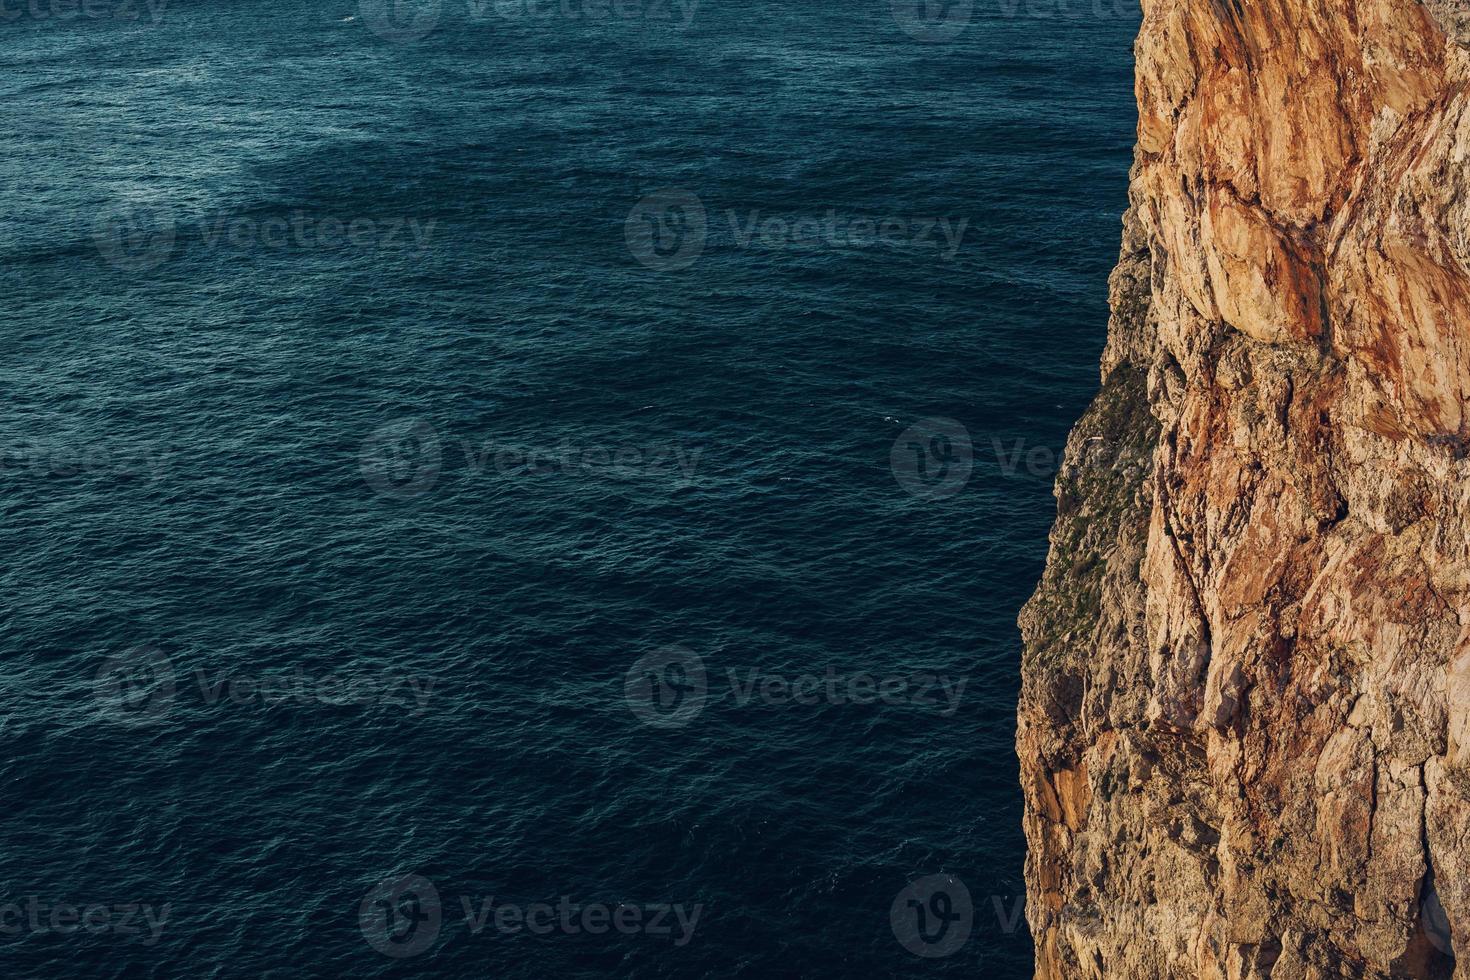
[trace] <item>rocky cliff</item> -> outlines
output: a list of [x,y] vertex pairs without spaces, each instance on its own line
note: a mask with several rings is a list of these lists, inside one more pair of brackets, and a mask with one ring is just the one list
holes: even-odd
[[1110,283],[1112,315],[1099,395],[1072,435],[1057,486],[1058,514],[1044,580],[1021,616],[1026,648],[1017,735],[1026,805],[1028,907],[1040,978],[1470,978],[1470,188],[1470,2],[1459,0],[1145,0],[1137,60],[1138,140],[1120,261]]

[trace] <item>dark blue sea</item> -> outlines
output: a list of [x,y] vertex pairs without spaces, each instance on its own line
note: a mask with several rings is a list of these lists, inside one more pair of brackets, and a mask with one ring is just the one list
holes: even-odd
[[1015,615],[1040,575],[1052,516],[1055,457],[1095,389],[1133,136],[1131,44],[1139,14],[1123,0],[703,0],[278,0],[6,0],[0,8],[0,652],[0,971],[7,977],[1028,977],[1015,720],[1019,657]]

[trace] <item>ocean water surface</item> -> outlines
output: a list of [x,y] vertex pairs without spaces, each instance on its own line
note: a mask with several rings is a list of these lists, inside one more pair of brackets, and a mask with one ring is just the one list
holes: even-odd
[[0,555],[0,741],[0,960],[8,977],[376,977],[1029,976],[1014,728],[1020,644],[1014,621],[1044,561],[1055,455],[1094,391],[1133,134],[1130,46],[1139,15],[1124,4],[774,0],[612,3],[105,2],[84,8],[43,0],[0,13],[0,289]]

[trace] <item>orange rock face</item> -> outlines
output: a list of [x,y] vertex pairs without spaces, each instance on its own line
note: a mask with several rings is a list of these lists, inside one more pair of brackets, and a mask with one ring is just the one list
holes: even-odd
[[1100,395],[1074,432],[1057,485],[1059,513],[1044,581],[1021,617],[1026,646],[1017,736],[1027,804],[1029,918],[1037,943],[1038,978],[1470,978],[1470,285],[1470,4],[1463,0],[1146,0],[1136,59],[1140,130]]

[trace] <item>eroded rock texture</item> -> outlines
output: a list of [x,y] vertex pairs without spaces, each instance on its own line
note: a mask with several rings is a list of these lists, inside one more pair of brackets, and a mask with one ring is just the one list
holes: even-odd
[[1465,0],[1148,0],[1136,50],[1139,133],[1100,395],[1072,436],[1057,489],[1058,515],[1045,579],[1021,618],[1026,647],[1018,740],[1027,805],[1029,917],[1036,940],[1038,978],[1470,978],[1470,91],[1470,4]]

